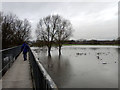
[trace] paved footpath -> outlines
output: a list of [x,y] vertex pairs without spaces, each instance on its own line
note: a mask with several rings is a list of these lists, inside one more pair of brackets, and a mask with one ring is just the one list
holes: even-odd
[[10,69],[6,72],[2,79],[2,88],[32,88],[32,81],[30,71],[30,67],[29,60],[25,61],[24,62],[22,54],[20,54],[17,59],[13,64]]

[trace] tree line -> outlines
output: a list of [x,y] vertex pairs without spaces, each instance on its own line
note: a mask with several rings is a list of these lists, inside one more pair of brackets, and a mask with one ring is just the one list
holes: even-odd
[[[59,15],[50,15],[40,19],[38,23],[37,22],[36,30],[37,42],[38,40],[42,41],[38,44],[43,44],[43,46],[47,46],[48,50],[48,56],[51,56],[51,54],[50,52],[53,45],[57,45],[55,46],[59,47],[59,55],[61,55],[61,49],[63,42],[69,39],[72,34],[73,28],[72,30],[72,25],[69,20],[65,19]],[[26,19],[22,20],[18,18],[15,14],[10,13],[6,14],[2,12],[0,12],[0,33],[2,33],[2,36],[0,38],[2,38],[2,47],[3,49],[6,48],[17,45],[21,45],[24,41],[29,41],[30,38],[31,26],[30,22]]]
[[19,45],[21,45],[24,41],[28,41],[30,37],[30,33],[31,27],[30,23],[27,19],[21,20],[14,14],[11,13],[7,14],[6,14],[2,12],[0,12],[0,31],[2,34],[1,39],[2,37],[2,49],[3,49],[14,46]]

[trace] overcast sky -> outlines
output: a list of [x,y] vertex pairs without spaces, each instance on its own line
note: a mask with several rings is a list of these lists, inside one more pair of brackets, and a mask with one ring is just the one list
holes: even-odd
[[73,36],[70,38],[75,40],[80,39],[116,39],[118,36],[118,2],[114,0],[110,2],[18,2],[6,2],[2,3],[2,11],[6,13],[11,12],[15,14],[21,19],[27,18],[31,23],[32,25],[32,35],[33,39],[35,39],[35,35],[34,33],[36,26],[36,25],[40,18],[46,17],[46,16],[54,14],[58,14],[65,18],[66,19],[70,20],[71,24],[72,23],[74,29]]

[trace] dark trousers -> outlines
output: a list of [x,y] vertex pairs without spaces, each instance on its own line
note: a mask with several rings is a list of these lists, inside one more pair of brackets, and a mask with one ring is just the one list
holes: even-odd
[[27,52],[25,53],[23,53],[24,61],[27,60]]

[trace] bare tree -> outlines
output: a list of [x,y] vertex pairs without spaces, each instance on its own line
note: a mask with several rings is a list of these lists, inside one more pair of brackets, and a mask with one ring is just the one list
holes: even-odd
[[3,21],[1,27],[2,25],[2,30],[1,28],[2,32],[2,42],[3,40],[2,44],[3,48],[12,47],[10,46],[19,45],[23,43],[23,42],[29,39],[29,35],[31,27],[31,26],[28,20],[26,18],[24,21],[19,19],[17,16],[11,13],[7,14],[3,14]]
[[12,39],[13,41],[12,35],[14,35],[14,31],[12,30],[12,26],[16,18],[17,18],[16,15],[9,14],[7,15],[3,15],[3,19],[2,28],[2,44],[3,48],[4,48],[8,47],[8,43],[10,46],[12,43]]
[[30,37],[31,26],[28,20],[26,19],[23,20],[25,21],[20,20],[16,20],[16,25],[14,25],[18,27],[17,29],[16,27],[16,31],[15,38],[17,38],[19,40],[19,44],[25,42],[23,41],[28,41]]
[[57,42],[59,49],[59,55],[61,55],[61,48],[63,44],[63,42],[69,39],[72,34],[72,29],[73,31],[72,26],[69,20],[67,20],[59,16],[58,21],[56,25],[57,29],[56,27],[57,31],[57,32],[54,37],[55,41],[56,42]]
[[54,39],[55,34],[57,33],[56,24],[58,20],[59,16],[53,16],[55,15],[49,16],[51,15],[48,16],[44,18],[40,19],[39,23],[37,25],[37,31],[36,29],[37,35],[39,40],[43,40],[46,44],[46,45],[48,48],[48,56],[51,56],[51,52],[50,54],[51,49]]
[[3,14],[4,13],[0,12],[0,31],[3,31],[1,30],[3,19]]
[[46,17],[41,19],[40,20],[37,26],[36,32],[38,37],[38,40],[43,40],[46,44],[48,48],[48,56],[51,56],[50,52],[51,50],[51,48],[53,44],[53,42],[56,42],[58,44],[59,48],[59,53],[61,56],[61,48],[64,40],[68,40],[72,33],[72,27],[71,23],[67,20],[66,20],[58,15],[51,15],[50,17],[50,15]]
[[4,13],[0,12],[0,51],[2,48],[2,26],[3,18],[3,14]]

